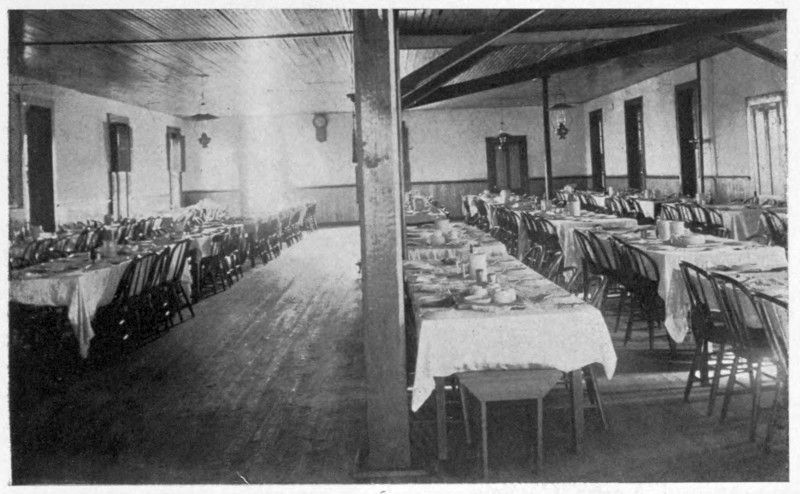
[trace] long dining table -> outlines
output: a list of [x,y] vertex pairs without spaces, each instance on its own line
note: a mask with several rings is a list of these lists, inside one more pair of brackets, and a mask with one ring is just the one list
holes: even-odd
[[517,299],[509,304],[500,304],[489,301],[470,301],[465,294],[476,281],[464,277],[456,266],[445,260],[406,260],[404,266],[405,279],[415,319],[416,357],[411,409],[416,412],[433,394],[436,398],[437,440],[439,459],[447,459],[446,425],[444,409],[444,382],[447,377],[459,372],[489,370],[552,368],[568,373],[572,395],[573,449],[579,450],[583,428],[582,392],[583,388],[582,367],[601,362],[608,378],[613,377],[617,359],[605,321],[599,310],[551,282],[508,254],[488,257],[488,271],[497,275],[497,286],[489,286],[490,290],[514,288]]
[[[600,228],[613,229],[631,229],[637,226],[637,220],[632,218],[624,218],[613,215],[591,212],[582,210],[580,216],[569,216],[562,213],[548,212],[544,213],[530,210],[510,209],[521,219],[522,214],[536,214],[551,222],[555,228],[564,254],[564,267],[574,266],[580,269],[582,256],[580,250],[572,232],[576,229]],[[518,245],[518,252],[521,260],[530,247],[530,239],[523,222],[519,220]]]
[[432,225],[408,226],[406,232],[406,257],[410,260],[440,260],[449,258],[456,259],[472,251],[476,253],[485,253],[489,256],[499,256],[506,255],[507,250],[505,245],[495,239],[489,234],[477,228],[460,223],[451,223],[449,229],[443,232],[444,242],[437,244],[433,238],[436,228]]
[[[11,271],[9,285],[9,300],[17,303],[34,306],[66,307],[68,319],[76,337],[81,357],[88,358],[90,344],[95,335],[92,321],[99,307],[111,303],[120,280],[133,255],[163,248],[185,238],[190,240],[189,250],[195,254],[189,261],[196,262],[210,254],[211,237],[233,225],[212,225],[190,234],[129,242],[126,246],[121,246],[118,254],[104,257],[95,263],[90,260],[88,252],[73,254],[67,257]],[[184,269],[182,283],[189,296],[194,285],[190,269]]]
[[90,343],[95,334],[92,325],[92,320],[98,308],[111,302],[118,284],[130,260],[127,256],[111,257],[92,263],[87,252],[70,257],[36,265],[12,272],[9,284],[9,299],[14,302],[35,306],[67,307],[67,316],[78,342],[80,354],[84,359],[88,357]]
[[740,240],[745,240],[753,236],[766,233],[767,229],[761,214],[766,210],[770,210],[785,218],[788,209],[780,207],[767,207],[759,205],[743,204],[710,205],[709,207],[718,211],[723,221],[723,225],[730,231],[732,238]]
[[667,241],[654,238],[643,239],[637,232],[616,232],[598,231],[598,237],[607,239],[612,233],[625,242],[646,252],[655,262],[659,277],[658,294],[665,302],[666,315],[664,323],[671,338],[680,344],[685,338],[689,329],[687,318],[688,308],[688,296],[680,269],[680,261],[686,261],[705,269],[713,266],[722,265],[738,266],[742,265],[755,269],[765,269],[786,268],[788,264],[784,247],[769,246],[753,242],[722,238],[704,234],[704,243],[686,247],[676,246]]

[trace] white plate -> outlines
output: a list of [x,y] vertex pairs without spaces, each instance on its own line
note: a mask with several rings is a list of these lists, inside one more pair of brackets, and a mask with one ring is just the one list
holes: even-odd
[[431,305],[441,303],[445,301],[447,297],[446,295],[439,295],[435,295],[423,296],[419,298],[419,303],[422,305]]
[[465,297],[465,301],[470,303],[481,304],[488,304],[492,301],[491,297],[483,295],[469,295]]

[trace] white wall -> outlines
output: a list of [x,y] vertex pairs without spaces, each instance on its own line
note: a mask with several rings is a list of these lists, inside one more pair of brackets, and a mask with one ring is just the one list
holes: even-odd
[[[409,155],[412,182],[423,182],[449,180],[485,180],[487,176],[486,149],[485,138],[498,136],[501,118],[506,132],[512,135],[525,135],[527,138],[529,177],[544,177],[544,141],[542,129],[542,107],[523,107],[525,108],[432,110],[420,110],[404,112],[403,117],[409,129]],[[551,131],[551,148],[554,176],[587,174],[583,146],[583,128],[579,109],[573,109],[572,129],[565,140],[560,140]]]
[[[742,185],[729,183],[737,176],[750,175],[749,148],[746,115],[746,98],[786,90],[786,71],[739,49],[734,49],[702,61],[701,66],[701,91],[703,100],[704,164],[706,177],[717,175],[728,182],[720,181],[717,191],[726,199],[732,189],[739,190]],[[680,166],[674,96],[675,85],[697,79],[696,64],[691,64],[584,103],[584,125],[588,126],[588,113],[597,109],[603,109],[606,172],[608,176],[627,175],[624,116],[624,101],[642,95],[643,103],[646,169],[648,176],[680,176]],[[785,34],[777,34],[757,42],[782,53],[786,47]],[[589,135],[585,133],[585,156],[590,156]],[[678,191],[679,181],[674,180],[667,192]]]
[[12,97],[17,94],[45,102],[53,102],[53,129],[55,199],[57,223],[93,218],[101,219],[108,212],[110,155],[107,123],[108,113],[129,117],[133,138],[131,183],[130,188],[131,214],[144,214],[169,207],[169,178],[167,169],[166,126],[181,127],[180,120],[168,115],[154,112],[108,99],[91,96],[72,90],[17,77],[10,77],[10,88]]
[[[706,146],[706,164],[707,174],[732,175],[750,175],[750,162],[746,107],[746,101],[748,97],[786,91],[786,71],[770,63],[739,49],[735,49],[703,61],[703,75],[707,80],[703,87],[705,110],[704,118],[709,122],[705,126],[707,138],[711,140],[710,147]],[[786,33],[781,33],[757,41],[757,42],[783,54],[786,47]]]

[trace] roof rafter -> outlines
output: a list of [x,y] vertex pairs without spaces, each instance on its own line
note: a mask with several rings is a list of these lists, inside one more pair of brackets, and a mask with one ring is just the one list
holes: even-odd
[[736,33],[729,33],[717,36],[726,42],[773,64],[785,70],[787,69],[787,59],[785,55],[748,39]]
[[[488,53],[487,49],[494,41],[513,31],[542,14],[544,10],[531,11],[527,10],[514,10],[503,17],[489,29],[472,37],[404,77],[401,82],[402,95],[404,102],[417,98],[423,93],[427,95],[470,67]],[[460,70],[454,69],[458,65]]]
[[662,47],[681,42],[699,40],[758,25],[773,22],[785,17],[785,12],[758,10],[742,10],[709,19],[705,19],[658,31],[615,41],[592,47],[585,50],[560,56],[523,67],[439,88],[424,98],[415,102],[414,107],[420,106],[523,82],[548,75],[582,67],[643,51]]

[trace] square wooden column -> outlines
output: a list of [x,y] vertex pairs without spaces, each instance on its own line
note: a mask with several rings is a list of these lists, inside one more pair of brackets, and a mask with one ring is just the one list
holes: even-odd
[[404,317],[402,267],[402,204],[399,87],[397,63],[398,52],[393,11],[388,10],[353,10],[356,122],[359,183],[358,189],[362,258],[363,313],[367,379],[367,404],[368,452],[366,468],[374,470],[403,470],[410,466],[409,409],[406,386]]

